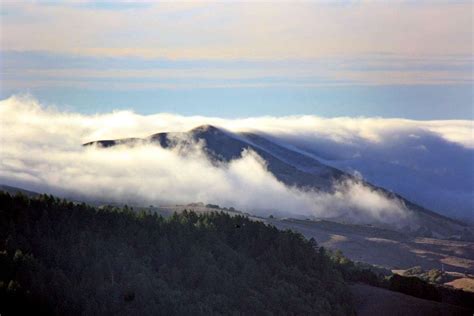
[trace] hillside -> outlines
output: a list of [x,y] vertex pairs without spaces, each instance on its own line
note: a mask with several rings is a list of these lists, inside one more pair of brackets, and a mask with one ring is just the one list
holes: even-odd
[[357,314],[360,316],[370,316],[382,314],[386,316],[395,316],[399,315],[408,316],[427,316],[442,315],[447,316],[472,315],[469,309],[447,304],[422,299],[376,287],[363,284],[357,284],[349,286],[354,296],[354,302]]
[[322,250],[315,249],[315,244],[298,234],[278,229],[243,217],[216,213],[202,215],[186,212],[165,219],[155,214],[136,213],[127,207],[121,209],[110,207],[100,209],[43,195],[33,199],[19,194],[14,197],[0,191],[0,311],[2,315],[52,314],[65,315],[91,314],[138,315],[164,314],[168,315],[183,314],[203,315],[216,314],[302,314],[349,315],[354,314],[349,290],[336,266]]
[[366,225],[354,225],[337,223],[323,220],[315,221],[308,221],[292,219],[264,219],[269,223],[281,229],[291,229],[299,232],[307,238],[315,238],[324,247],[341,250],[347,257],[355,261],[363,262],[384,267],[388,269],[406,269],[416,266],[421,266],[424,270],[435,269],[444,269],[448,271],[456,271],[462,273],[474,273],[474,242],[470,241],[448,240],[413,236],[394,231]]
[[[328,251],[312,238],[308,240],[298,233],[287,230],[282,231],[259,220],[251,220],[235,212],[231,215],[223,212],[206,212],[199,214],[187,211],[176,213],[165,218],[153,213],[109,206],[95,208],[82,203],[74,203],[47,195],[31,197],[0,192],[0,311],[1,315],[35,314],[46,315],[109,314],[119,315],[164,313],[168,315],[253,314],[352,315],[356,312],[362,316],[372,311],[387,313],[393,312],[395,304],[408,313],[427,312],[443,315],[468,315],[473,308],[473,293],[432,285],[418,278],[387,274],[385,270],[350,261],[339,251]],[[348,286],[360,282],[367,285]]]
[[153,211],[165,216],[170,216],[175,212],[182,212],[186,210],[191,210],[199,214],[215,211],[225,212],[231,215],[246,215],[250,219],[263,222],[283,230],[288,229],[300,233],[308,239],[313,238],[323,247],[333,250],[340,250],[351,260],[383,267],[390,270],[407,269],[415,266],[419,266],[426,270],[435,269],[443,269],[460,273],[456,278],[460,278],[467,273],[474,273],[474,242],[465,240],[455,240],[420,237],[384,228],[380,228],[373,225],[360,225],[348,223],[341,223],[322,219],[316,220],[302,220],[293,218],[259,217],[230,208],[209,207],[199,203],[191,203],[186,205],[173,205],[154,207]]

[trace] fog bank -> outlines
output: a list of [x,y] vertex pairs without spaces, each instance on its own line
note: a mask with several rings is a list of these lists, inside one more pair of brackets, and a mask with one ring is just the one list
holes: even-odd
[[[388,199],[358,182],[334,183],[334,193],[303,191],[280,183],[267,169],[264,161],[253,151],[244,151],[240,158],[225,164],[216,165],[209,162],[202,150],[203,144],[197,143],[183,152],[184,148],[164,149],[151,143],[133,147],[119,146],[105,150],[93,147],[84,148],[80,145],[92,140],[128,137],[145,137],[156,132],[185,131],[203,124],[212,124],[233,131],[256,131],[285,145],[318,157],[324,162],[351,171],[360,171],[364,177],[375,182],[369,171],[375,160],[381,165],[380,171],[397,164],[392,160],[399,159],[398,166],[411,170],[408,166],[422,163],[435,174],[471,171],[465,161],[465,156],[472,158],[473,138],[469,137],[472,130],[472,121],[436,121],[422,122],[373,118],[345,118],[327,119],[314,116],[299,116],[278,118],[268,117],[227,120],[207,117],[187,117],[170,114],[140,115],[127,110],[107,114],[87,115],[66,112],[42,106],[31,97],[12,97],[0,102],[0,183],[19,186],[29,189],[63,195],[83,195],[104,201],[161,205],[175,203],[203,202],[235,207],[255,214],[304,217],[347,217],[360,222],[374,221],[389,223],[404,221],[410,215],[399,200]],[[467,176],[457,185],[460,189],[456,191],[466,199],[473,196],[466,185],[472,184],[472,177]],[[443,143],[440,149],[452,148],[445,156],[429,154],[430,147]],[[437,170],[447,161],[438,161],[449,156],[455,165],[442,170]],[[425,145],[418,142],[428,140],[432,142]]]

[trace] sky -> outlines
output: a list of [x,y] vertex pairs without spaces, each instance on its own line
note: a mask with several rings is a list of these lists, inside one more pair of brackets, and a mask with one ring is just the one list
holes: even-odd
[[229,118],[300,115],[403,118],[421,120],[446,119],[473,119],[473,5],[471,1],[358,1],[266,2],[195,2],[14,1],[4,0],[0,5],[0,99],[6,99],[13,95],[29,94],[44,104],[53,105],[63,110],[86,114],[105,113],[119,109],[129,109],[141,114],[165,112],[187,115],[199,115]]

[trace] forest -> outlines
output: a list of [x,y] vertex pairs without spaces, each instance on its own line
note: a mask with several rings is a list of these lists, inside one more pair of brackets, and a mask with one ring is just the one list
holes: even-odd
[[350,293],[340,271],[323,248],[318,248],[314,240],[306,240],[299,234],[289,231],[281,231],[257,221],[252,221],[242,216],[232,216],[222,213],[197,214],[185,212],[166,218],[147,212],[136,212],[129,208],[105,207],[99,209],[45,195],[34,198],[0,192],[0,314],[5,315],[51,314],[56,315],[117,315],[148,315],[155,314],[178,315],[246,314],[255,315],[302,314],[349,315],[354,314]]
[[418,278],[387,274],[378,268],[349,260],[339,251],[331,251],[319,246],[314,239],[305,239],[301,234],[288,230],[284,231],[240,215],[234,216],[221,212],[201,214],[185,211],[165,218],[149,211],[136,211],[127,206],[121,207],[111,206],[95,207],[46,195],[28,196],[20,193],[13,195],[0,191],[0,315],[211,315],[356,315],[348,284],[359,282],[425,299],[462,306],[474,311],[474,295],[468,292],[440,287]]

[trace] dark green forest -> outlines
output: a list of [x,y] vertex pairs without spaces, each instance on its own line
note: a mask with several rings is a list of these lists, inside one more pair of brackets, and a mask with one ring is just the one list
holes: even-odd
[[97,314],[149,315],[154,314],[171,315],[175,314],[186,315],[238,314],[255,315],[354,315],[350,293],[343,278],[340,265],[332,260],[323,248],[318,248],[314,240],[306,240],[299,234],[289,231],[283,231],[256,221],[251,221],[244,217],[218,213],[199,215],[188,211],[166,218],[146,212],[135,212],[128,208],[104,207],[99,209],[45,195],[34,198],[0,192],[0,315],[56,314],[60,315]]
[[314,239],[308,240],[298,233],[278,230],[274,227],[244,217],[215,212],[198,215],[188,211],[165,218],[154,213],[110,206],[98,208],[45,195],[30,197],[21,194],[13,195],[0,191],[0,315],[7,315],[211,315],[215,314],[252,315],[355,315],[349,284],[359,282],[426,299],[462,306],[474,311],[474,294],[467,292],[437,286],[419,278],[387,274],[370,265],[352,262],[339,251],[332,252],[318,246]]

